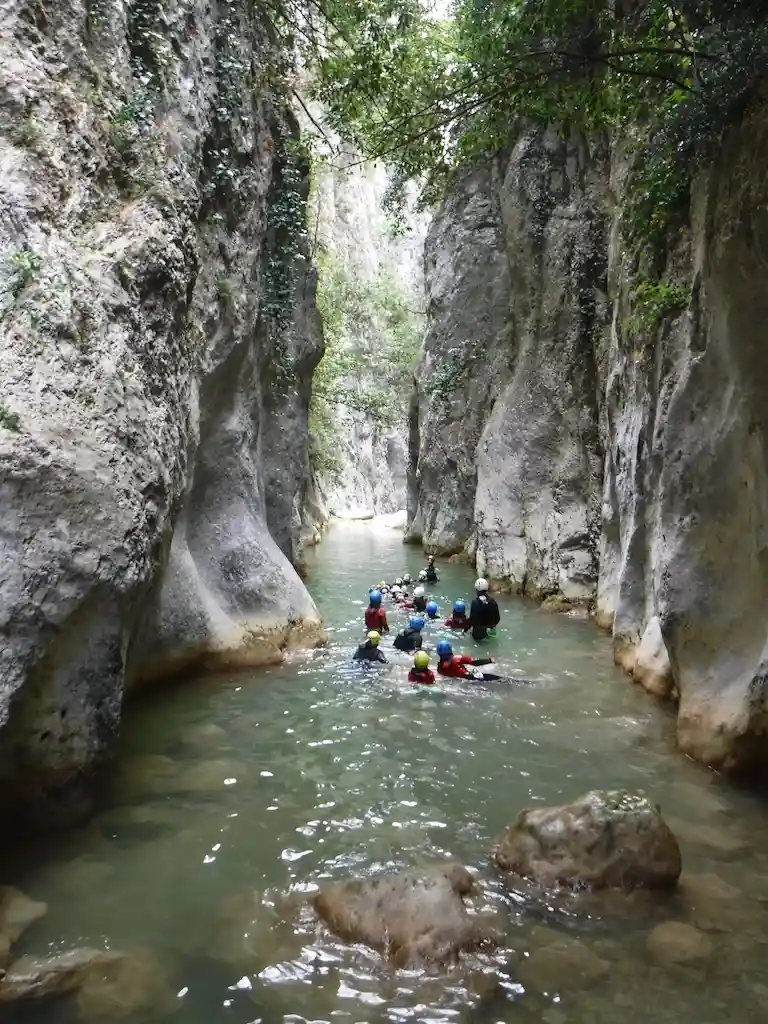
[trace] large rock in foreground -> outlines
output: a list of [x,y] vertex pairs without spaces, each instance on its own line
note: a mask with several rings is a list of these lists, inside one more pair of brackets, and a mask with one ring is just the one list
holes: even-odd
[[151,1012],[161,1017],[180,1006],[164,971],[146,954],[129,955],[84,947],[45,957],[25,956],[14,962],[0,981],[0,1006],[31,1000],[74,997],[81,1018],[109,1020]]
[[451,865],[424,872],[411,872],[375,879],[338,884],[322,890],[313,900],[314,909],[332,931],[345,941],[366,943],[399,967],[428,963],[440,965],[456,962],[461,952],[470,952],[489,940],[467,914],[462,897],[473,891],[474,881],[468,871],[460,865]]
[[322,635],[316,608],[294,569],[302,492],[308,480],[307,423],[311,375],[323,349],[303,231],[307,168],[294,147],[298,128],[285,103],[259,77],[273,46],[262,14],[244,0],[203,6],[193,18],[179,0],[169,0],[151,33],[144,13],[125,18],[122,5],[102,4],[86,18],[83,3],[53,5],[44,18],[30,19],[19,4],[4,17],[0,48],[0,498],[3,522],[0,553],[0,807],[45,828],[89,811],[90,778],[115,749],[125,689],[182,668],[226,668],[280,661],[286,648],[318,642]]
[[661,889],[675,887],[681,871],[681,857],[677,840],[663,819],[658,808],[642,793],[592,791],[573,804],[563,806],[522,811],[516,820],[497,840],[493,852],[496,863],[503,870],[545,885],[558,885],[580,888]]

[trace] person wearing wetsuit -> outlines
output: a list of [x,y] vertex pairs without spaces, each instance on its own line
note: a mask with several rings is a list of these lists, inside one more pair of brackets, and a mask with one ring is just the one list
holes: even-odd
[[382,602],[382,595],[380,591],[374,589],[369,596],[369,606],[366,610],[365,615],[365,623],[366,629],[377,631],[380,633],[389,633],[389,628],[386,613],[381,606]]
[[486,579],[480,578],[475,582],[476,596],[471,604],[469,617],[463,629],[465,633],[471,628],[473,639],[481,641],[487,638],[489,629],[495,628],[501,619],[497,602],[488,595],[489,584]]
[[425,623],[423,618],[419,617],[413,617],[409,622],[408,627],[399,633],[394,640],[394,645],[398,650],[405,651],[411,651],[421,648],[423,640],[421,633]]
[[439,577],[435,565],[435,557],[431,554],[428,558],[428,563],[424,571],[425,573],[425,580],[429,583],[435,583],[439,581]]
[[367,633],[366,641],[358,647],[353,657],[354,661],[374,663],[387,663],[387,659],[379,648],[380,638],[378,631],[372,630]]
[[452,615],[445,620],[445,626],[452,629],[459,629],[464,630],[467,625],[468,621],[466,614],[466,606],[464,600],[458,600],[453,604]]
[[438,673],[447,677],[480,680],[499,680],[500,676],[479,670],[480,666],[484,666],[493,663],[493,659],[489,658],[479,659],[474,659],[466,655],[454,655],[451,644],[447,640],[438,641],[436,649],[438,656]]
[[408,679],[410,682],[424,685],[433,685],[435,682],[435,675],[429,668],[429,655],[424,651],[418,651],[414,656],[414,667],[409,671]]
[[426,611],[427,615],[430,620],[435,620],[438,615],[438,605],[436,601],[431,600],[426,603]]
[[423,613],[426,611],[427,601],[425,594],[425,590],[423,586],[418,586],[414,589],[413,596],[413,601],[412,605],[418,612]]

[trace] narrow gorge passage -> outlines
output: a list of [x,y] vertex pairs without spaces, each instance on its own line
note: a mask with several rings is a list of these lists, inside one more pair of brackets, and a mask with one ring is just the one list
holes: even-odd
[[[501,598],[502,622],[493,653],[508,676],[536,680],[535,684],[476,687],[449,680],[444,696],[414,691],[406,681],[405,655],[382,672],[361,674],[349,665],[358,637],[368,584],[419,568],[423,559],[397,532],[374,523],[343,523],[332,528],[323,543],[309,553],[307,583],[330,635],[327,647],[293,655],[284,665],[259,672],[206,678],[155,694],[127,713],[117,777],[104,807],[84,830],[17,854],[2,879],[50,905],[47,915],[24,934],[18,952],[40,953],[82,947],[145,951],[167,976],[174,999],[149,1016],[151,1023],[216,1024],[328,1021],[471,1021],[624,1022],[629,1012],[637,1024],[692,1020],[705,1024],[760,1019],[768,1007],[765,913],[768,890],[768,834],[762,805],[674,751],[672,713],[657,706],[614,667],[610,639],[587,622],[543,613],[527,602]],[[592,787],[644,788],[660,804],[682,847],[684,871],[679,893],[660,904],[636,898],[577,907],[573,900],[536,902],[501,886],[488,857],[491,840],[522,808],[570,801]],[[466,863],[484,882],[474,909],[495,912],[504,939],[496,955],[467,960],[443,975],[390,971],[370,949],[338,943],[293,903],[317,885],[450,859]],[[442,562],[435,594],[446,613],[453,598],[469,595],[475,573],[465,566]],[[689,922],[701,929],[701,948],[692,951],[672,933],[649,945],[651,932],[666,920]],[[65,1023],[64,1007],[36,1009],[36,1021]],[[428,626],[427,645],[432,648],[443,627]],[[394,612],[391,625],[401,627],[404,613]]]

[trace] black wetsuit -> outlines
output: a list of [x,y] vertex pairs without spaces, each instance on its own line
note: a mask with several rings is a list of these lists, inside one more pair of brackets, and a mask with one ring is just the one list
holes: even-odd
[[426,566],[428,567],[424,570],[426,574],[425,581],[429,583],[434,583],[439,582],[439,577],[437,572],[434,566]]
[[397,634],[394,640],[394,645],[398,650],[405,651],[412,651],[422,647],[422,636],[420,631],[409,627]]
[[353,656],[353,660],[358,661],[387,663],[387,659],[377,645],[372,644],[370,641],[367,641],[360,645]]
[[471,629],[473,638],[477,641],[486,639],[488,629],[497,626],[500,620],[500,615],[497,602],[485,593],[476,597],[472,602],[467,624],[464,628],[464,633]]
[[426,611],[427,601],[426,597],[413,597],[413,605],[414,609],[422,613]]

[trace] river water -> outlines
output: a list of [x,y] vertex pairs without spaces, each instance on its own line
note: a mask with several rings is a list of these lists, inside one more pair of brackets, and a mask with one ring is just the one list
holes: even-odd
[[[673,719],[613,667],[609,640],[587,622],[548,614],[512,598],[500,600],[503,619],[491,651],[508,678],[534,681],[478,687],[451,680],[442,695],[412,691],[404,657],[378,673],[353,670],[349,658],[361,636],[362,606],[370,583],[419,569],[423,557],[396,533],[367,523],[337,526],[309,557],[307,583],[328,625],[329,645],[272,670],[184,682],[143,701],[127,714],[121,763],[107,804],[88,828],[17,857],[2,879],[49,903],[49,913],[23,937],[20,950],[40,953],[83,946],[149,950],[168,972],[178,1001],[172,1017],[160,1009],[144,1020],[200,1024],[247,1024],[251,1022],[544,1021],[548,1024],[681,1021],[709,1024],[768,1019],[768,815],[756,796],[735,790],[673,750]],[[487,855],[492,839],[522,808],[571,801],[592,787],[644,788],[659,804],[680,841],[688,882],[677,897],[661,902],[622,899],[530,901],[498,880]],[[301,896],[328,882],[449,860],[463,861],[482,881],[475,911],[494,914],[505,937],[498,954],[469,960],[443,976],[391,971],[369,949],[342,945],[316,925]],[[697,924],[706,938],[694,961],[647,944],[651,930],[668,919]],[[445,615],[454,597],[469,597],[474,574],[467,567],[442,563],[434,592]],[[40,1009],[39,1021],[69,1021],[66,1007]],[[428,645],[445,632],[430,625]],[[471,652],[472,640],[455,645]]]

